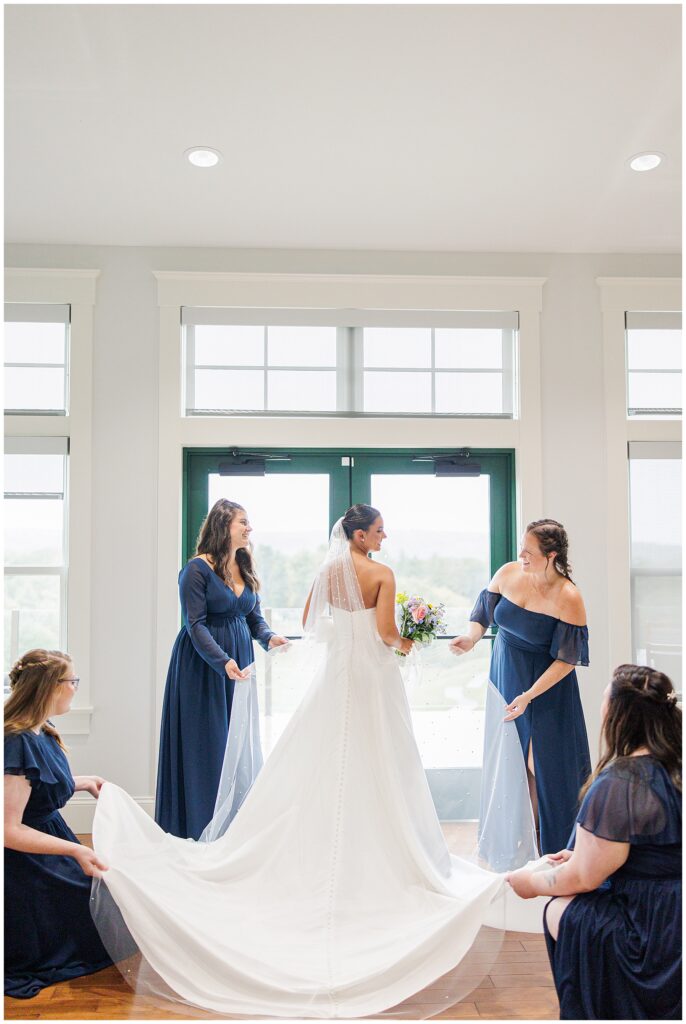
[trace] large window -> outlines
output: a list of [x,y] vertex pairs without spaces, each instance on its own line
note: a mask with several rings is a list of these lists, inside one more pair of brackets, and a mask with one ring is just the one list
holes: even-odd
[[514,418],[516,414],[516,335],[519,317],[513,313],[390,313],[381,311],[243,310],[184,308],[182,313],[185,347],[185,414],[189,416],[244,414],[412,415]]
[[5,409],[8,414],[51,415],[65,415],[68,410],[68,340],[70,309],[69,305],[33,304],[12,304],[5,305],[5,354],[4,359]]
[[677,689],[681,691],[682,667],[681,604],[682,582],[681,547],[681,445],[674,442],[630,442],[630,472],[632,631],[633,656],[636,663],[654,667],[669,675]]
[[627,377],[627,409],[629,417],[639,417],[651,419],[680,417],[682,413],[681,384],[682,362],[681,329],[681,315],[677,313],[645,312],[626,312]]
[[4,525],[5,559],[4,621],[5,635],[5,671],[22,652],[35,647],[66,649],[67,523],[66,505],[67,439],[58,437],[40,438],[6,438],[4,468],[5,488]]

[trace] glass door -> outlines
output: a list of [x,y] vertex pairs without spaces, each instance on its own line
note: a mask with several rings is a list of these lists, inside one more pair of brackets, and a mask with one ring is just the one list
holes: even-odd
[[[303,608],[314,576],[325,555],[332,525],[350,503],[350,458],[340,455],[236,452],[187,450],[184,454],[186,491],[184,530],[184,561],[193,555],[200,526],[209,509],[221,497],[241,504],[247,511],[254,530],[252,540],[261,590],[262,613],[275,632],[291,637],[301,636]],[[268,755],[304,694],[307,683],[292,667],[288,658],[267,658],[260,647],[255,645],[262,737],[264,753]]]
[[446,605],[448,633],[422,652],[422,681],[418,688],[408,693],[415,734],[440,818],[447,821],[477,818],[483,747],[483,719],[492,635],[468,657],[457,658],[448,651],[448,639],[464,631],[477,594],[487,583],[497,567],[513,557],[514,523],[509,453],[470,452],[469,457],[421,453],[354,456],[353,500],[365,501],[382,510],[388,536],[379,557],[393,568],[398,590]]
[[[394,568],[398,589],[447,605],[448,634],[422,653],[422,684],[409,696],[415,732],[440,818],[455,821],[477,818],[483,742],[482,721],[490,652],[488,639],[469,657],[458,659],[449,653],[447,640],[464,629],[474,600],[499,565],[514,557],[514,459],[512,451],[471,451],[468,457],[443,451],[306,451],[286,452],[269,449],[258,452],[194,450],[185,451],[184,558],[192,556],[201,521],[217,498],[227,497],[245,506],[254,528],[253,543],[262,592],[263,613],[276,631],[292,637],[300,636],[302,611],[311,583],[325,552],[331,526],[353,502],[371,503],[382,511],[388,535],[380,557]],[[288,671],[289,659],[266,659],[257,648],[257,659],[263,744],[267,756],[302,697],[308,681]]]

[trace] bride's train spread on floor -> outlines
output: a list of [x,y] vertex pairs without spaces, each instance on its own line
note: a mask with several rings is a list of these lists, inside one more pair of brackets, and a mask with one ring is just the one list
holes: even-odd
[[[427,1017],[448,1008],[474,988],[496,956],[512,895],[501,876],[448,853],[413,734],[410,712],[396,656],[377,636],[374,609],[363,608],[349,554],[339,547],[318,578],[309,622],[316,622],[316,638],[307,655],[308,672],[318,657],[313,683],[242,804],[231,781],[241,777],[241,750],[227,751],[223,795],[210,833],[219,839],[196,843],[163,833],[122,789],[107,783],[99,798],[93,833],[95,850],[109,866],[105,883],[96,883],[91,905],[105,944],[122,963],[122,971],[139,990],[225,1015],[323,1018],[379,1015]],[[524,854],[532,836],[523,812],[518,811]],[[247,699],[244,735],[249,745],[253,736]],[[472,961],[468,955],[476,939],[482,952]]]

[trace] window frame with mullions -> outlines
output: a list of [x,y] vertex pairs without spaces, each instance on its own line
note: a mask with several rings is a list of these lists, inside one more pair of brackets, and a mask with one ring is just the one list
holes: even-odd
[[[518,419],[518,340],[519,317],[517,312],[368,310],[258,309],[203,307],[181,307],[181,318],[184,340],[184,390],[183,415],[188,418],[221,417],[234,415],[269,417],[331,417],[465,419]],[[194,373],[198,370],[261,371],[264,375],[264,406],[256,409],[232,408],[195,408]],[[271,365],[268,360],[268,330],[275,326],[298,327],[328,327],[336,330],[336,365]],[[255,364],[200,364],[196,363],[195,334],[196,326],[261,326],[264,330],[263,361]],[[427,367],[366,366],[364,360],[364,329],[376,327],[397,328],[423,328],[430,331],[431,365]],[[364,408],[364,374],[378,372],[422,373],[431,375],[431,409],[410,412],[398,410],[371,411]],[[435,351],[436,331],[441,328],[496,329],[501,332],[502,367],[436,367]],[[499,374],[502,382],[502,412],[436,412],[436,376],[440,374]],[[326,372],[335,374],[336,408],[327,410],[268,408],[268,389],[269,373],[274,371],[290,373]]]
[[5,323],[30,324],[58,324],[64,326],[63,351],[63,360],[59,362],[18,361],[4,359],[4,369],[19,369],[40,371],[46,369],[59,369],[63,370],[62,391],[62,404],[58,407],[35,408],[26,406],[6,406],[5,415],[20,416],[46,416],[65,417],[69,415],[70,351],[71,306],[67,303],[25,303],[5,302],[4,317]]
[[[36,491],[4,490],[4,500],[51,500],[60,499],[62,503],[62,534],[61,539],[62,557],[60,562],[55,564],[40,564],[36,562],[26,562],[14,564],[4,564],[4,577],[26,577],[39,576],[59,578],[58,634],[56,648],[67,651],[68,604],[69,546],[68,462],[69,458],[69,441],[67,437],[5,437],[5,456],[58,456],[62,458],[62,485],[59,491],[40,490]],[[23,653],[18,644],[18,621],[11,620],[7,643],[10,656],[10,665]],[[54,645],[47,640],[39,645],[50,648]],[[5,696],[8,692],[7,681],[5,677]]]
[[680,379],[682,375],[681,367],[674,366],[670,367],[648,366],[637,367],[631,365],[630,350],[630,332],[644,330],[659,331],[663,330],[682,331],[682,316],[680,312],[652,311],[625,311],[626,352],[626,405],[628,418],[647,420],[682,419],[682,407],[658,406],[650,406],[644,405],[630,406],[632,376],[643,375],[657,376],[662,375]]

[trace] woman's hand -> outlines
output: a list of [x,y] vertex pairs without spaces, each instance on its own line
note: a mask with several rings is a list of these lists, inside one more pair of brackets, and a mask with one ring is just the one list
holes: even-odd
[[269,649],[280,646],[285,645],[289,643],[288,639],[282,636],[278,635],[273,635],[269,641]]
[[108,866],[96,855],[94,851],[85,846],[75,844],[74,858],[78,863],[86,875],[97,878],[101,878],[104,872],[108,870]]
[[401,654],[406,656],[410,654],[413,649],[415,645],[415,642],[409,638],[401,637],[399,643],[396,648]]
[[77,781],[77,789],[80,791],[86,791],[88,792],[97,799],[99,797],[101,789],[106,780],[97,776],[80,776]]
[[234,659],[230,659],[225,666],[225,671],[228,677],[233,680],[238,681],[244,680],[250,677],[250,667],[240,670]]
[[461,635],[453,638],[449,643],[449,650],[455,655],[459,656],[472,650],[475,645],[475,641],[467,635]]
[[533,879],[533,872],[526,868],[522,868],[516,871],[506,873],[505,878],[517,895],[524,899],[528,899],[533,898],[539,895],[534,886]]
[[515,698],[511,703],[506,706],[506,715],[503,721],[508,722],[512,721],[524,714],[532,698],[527,693],[522,693]]
[[557,865],[561,864],[569,860],[573,854],[573,850],[564,849],[556,853],[547,855],[547,858],[552,864]]

